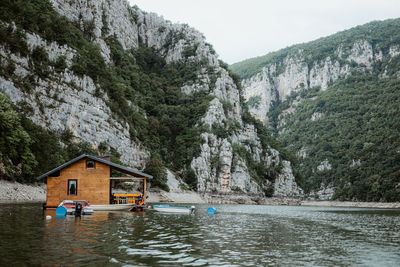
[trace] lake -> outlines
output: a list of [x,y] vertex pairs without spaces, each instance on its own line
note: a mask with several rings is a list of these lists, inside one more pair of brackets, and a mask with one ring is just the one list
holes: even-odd
[[[196,205],[196,213],[192,215],[164,214],[153,212],[140,213],[122,212],[96,212],[90,216],[78,217],[54,218],[54,211],[43,211],[40,204],[10,204],[2,203],[0,207],[0,266],[58,266],[62,265],[73,266],[260,266],[382,266],[400,266],[400,210],[317,207],[307,207],[240,205],[213,205],[219,213],[207,216],[206,209],[212,206],[206,204]],[[52,220],[45,220],[46,215],[52,215]]]

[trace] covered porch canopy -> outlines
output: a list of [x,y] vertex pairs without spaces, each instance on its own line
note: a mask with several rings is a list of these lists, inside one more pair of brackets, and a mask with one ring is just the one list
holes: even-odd
[[[131,168],[125,167],[121,165],[113,163],[110,161],[99,158],[98,162],[105,163],[103,164],[109,165],[111,170],[115,170],[125,174],[131,175],[127,177],[111,177],[111,173],[110,176],[110,194],[112,194],[112,181],[139,181],[143,182],[143,186],[142,195],[143,200],[142,204],[144,204],[146,197],[147,187],[149,179],[150,179],[154,178],[152,176]],[[115,194],[118,200],[122,197],[127,199],[128,203],[130,203],[135,200],[138,196],[135,194]],[[117,201],[117,202],[113,204],[120,204],[120,201]]]

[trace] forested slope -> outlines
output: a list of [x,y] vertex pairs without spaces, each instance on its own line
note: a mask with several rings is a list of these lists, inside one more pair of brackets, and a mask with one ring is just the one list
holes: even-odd
[[249,106],[251,114],[258,119],[280,139],[287,148],[297,155],[295,169],[299,174],[298,180],[306,193],[323,199],[330,198],[345,200],[384,201],[400,201],[400,195],[400,130],[399,90],[400,66],[400,19],[392,19],[384,21],[368,23],[312,42],[297,45],[257,58],[248,60],[232,65],[232,69],[242,75],[243,94]]
[[[333,197],[343,200],[354,199],[370,201],[398,201],[400,192],[400,80],[391,78],[380,79],[370,75],[353,77],[339,81],[333,85],[325,92],[310,93],[305,96],[305,100],[296,107],[296,112],[289,116],[280,136],[285,145],[296,151],[302,151],[298,154],[300,158],[299,171],[305,177],[304,189],[308,192],[323,185],[331,185],[338,189]],[[325,162],[328,164],[315,166],[315,162]]]

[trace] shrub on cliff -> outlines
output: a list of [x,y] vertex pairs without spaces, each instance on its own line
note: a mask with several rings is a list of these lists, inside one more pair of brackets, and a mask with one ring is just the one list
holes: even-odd
[[153,180],[150,180],[152,186],[161,188],[162,189],[169,192],[169,188],[167,184],[166,185],[167,179],[167,175],[165,169],[161,160],[156,157],[151,157],[147,163],[144,172],[149,174],[153,176]]
[[0,173],[2,179],[25,181],[23,180],[24,175],[33,175],[33,170],[37,164],[33,154],[30,148],[32,141],[29,135],[21,125],[21,117],[13,108],[11,102],[4,93],[0,92],[0,149],[1,159],[0,166],[1,164]]

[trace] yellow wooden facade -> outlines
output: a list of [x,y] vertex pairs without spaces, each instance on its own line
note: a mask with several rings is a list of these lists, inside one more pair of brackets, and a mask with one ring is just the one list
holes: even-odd
[[[103,205],[110,204],[110,185],[111,167],[100,162],[95,162],[95,168],[87,168],[86,161],[91,159],[84,158],[60,170],[59,176],[55,177],[47,177],[47,191],[46,206],[58,206],[62,200],[85,200],[94,205]],[[77,195],[68,194],[68,180],[77,180]]]

